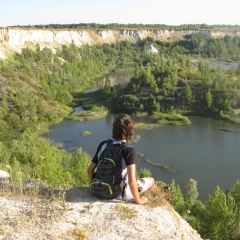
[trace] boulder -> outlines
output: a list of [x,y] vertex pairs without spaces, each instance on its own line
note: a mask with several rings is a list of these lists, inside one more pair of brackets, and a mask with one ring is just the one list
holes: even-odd
[[9,173],[2,170],[0,170],[0,178],[10,178],[10,174]]

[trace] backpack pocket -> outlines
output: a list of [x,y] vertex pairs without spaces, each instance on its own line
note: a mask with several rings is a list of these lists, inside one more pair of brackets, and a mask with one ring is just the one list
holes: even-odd
[[91,185],[93,195],[94,195],[100,198],[107,199],[113,199],[117,197],[121,194],[122,190],[121,185],[111,185],[107,183],[99,181],[100,180],[94,179],[93,183]]

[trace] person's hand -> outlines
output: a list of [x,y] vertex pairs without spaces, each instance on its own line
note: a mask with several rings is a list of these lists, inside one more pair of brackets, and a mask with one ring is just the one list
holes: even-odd
[[136,203],[142,205],[147,203],[148,199],[146,197],[142,196],[143,197],[140,197],[139,202]]

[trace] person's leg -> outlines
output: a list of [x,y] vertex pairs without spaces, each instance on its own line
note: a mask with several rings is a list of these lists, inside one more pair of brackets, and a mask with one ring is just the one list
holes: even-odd
[[143,178],[137,179],[137,183],[139,191],[140,192],[142,193],[143,192],[149,189],[153,186],[154,182],[154,179],[151,177],[147,177],[149,178]]
[[[139,192],[141,192],[141,193],[151,188],[153,185],[155,181],[154,180],[152,177],[147,177],[149,178],[143,178],[137,179],[137,183]],[[130,188],[127,182],[126,184],[123,197],[124,200],[130,201],[134,200],[133,195],[131,193]]]

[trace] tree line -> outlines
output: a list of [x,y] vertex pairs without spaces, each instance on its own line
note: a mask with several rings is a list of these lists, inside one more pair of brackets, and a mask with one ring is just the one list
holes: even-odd
[[[232,68],[228,69],[211,67],[205,56],[211,44],[212,40],[204,40],[200,35],[193,34],[186,40],[181,42],[181,47],[178,41],[173,43],[156,41],[150,37],[139,43],[139,48],[144,55],[144,59],[141,59],[135,69],[135,74],[128,84],[114,86],[110,88],[111,84],[108,79],[101,90],[100,97],[94,98],[98,93],[88,94],[88,98],[79,103],[86,107],[97,102],[106,106],[113,112],[118,112],[123,111],[132,114],[139,112],[146,112],[151,116],[154,112],[158,112],[206,115],[216,118],[228,118],[228,113],[234,108],[238,108],[240,103],[238,91],[240,87],[240,65],[236,68]],[[236,60],[240,58],[240,37],[231,38],[227,37],[222,39],[218,46],[226,50],[219,53],[215,44],[214,45],[215,51],[212,49],[218,58]],[[150,43],[160,50],[160,54],[152,54],[147,51],[147,47]],[[195,47],[189,48],[196,38],[201,39]],[[203,47],[201,51],[196,51],[199,46]],[[238,122],[239,118],[234,120]]]
[[141,29],[160,30],[199,30],[228,29],[232,29],[230,30],[236,29],[236,30],[240,28],[240,25],[226,25],[222,24],[208,25],[203,23],[201,24],[184,24],[177,26],[173,25],[159,24],[136,24],[130,23],[126,24],[116,23],[112,23],[104,24],[98,23],[92,22],[94,23],[82,23],[62,24],[58,24],[54,23],[48,24],[26,25],[20,25],[10,26],[8,27],[29,28],[50,29],[90,29],[99,30],[103,29],[118,30],[124,30],[128,29],[135,30]]

